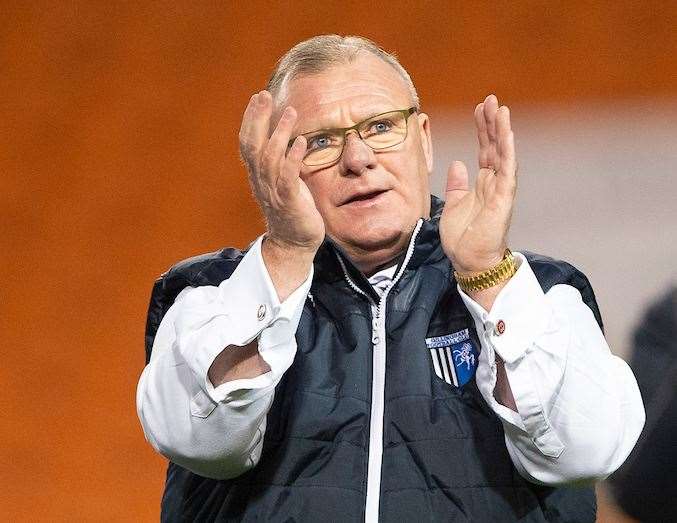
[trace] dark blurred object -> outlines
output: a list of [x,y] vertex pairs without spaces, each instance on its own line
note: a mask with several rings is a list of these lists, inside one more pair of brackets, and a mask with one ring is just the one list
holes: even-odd
[[619,471],[610,478],[612,489],[616,502],[627,514],[644,522],[658,522],[677,521],[677,288],[672,288],[667,294],[650,306],[634,334],[632,352],[630,364],[636,376],[645,404],[647,418],[645,428],[634,450]]

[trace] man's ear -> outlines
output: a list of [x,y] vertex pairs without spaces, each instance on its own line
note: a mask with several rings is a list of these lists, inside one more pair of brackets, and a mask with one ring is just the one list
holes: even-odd
[[433,150],[430,123],[430,119],[426,113],[418,113],[417,116],[421,145],[426,162],[428,173],[431,174],[433,170]]

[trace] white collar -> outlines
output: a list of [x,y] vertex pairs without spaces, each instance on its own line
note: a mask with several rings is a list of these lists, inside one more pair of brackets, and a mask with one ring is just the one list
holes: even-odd
[[394,279],[397,267],[397,264],[382,270],[376,273],[368,278],[369,282],[380,297],[381,297],[385,290],[391,283]]

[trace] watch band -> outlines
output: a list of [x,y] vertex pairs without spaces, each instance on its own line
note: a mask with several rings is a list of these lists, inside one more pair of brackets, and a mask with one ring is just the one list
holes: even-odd
[[503,259],[495,266],[483,272],[467,275],[460,274],[454,270],[454,275],[461,289],[465,292],[483,290],[492,287],[510,279],[517,272],[517,267],[514,256],[510,250],[506,249]]

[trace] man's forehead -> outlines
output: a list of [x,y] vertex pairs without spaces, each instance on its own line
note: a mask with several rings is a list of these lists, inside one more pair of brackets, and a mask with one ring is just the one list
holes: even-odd
[[411,95],[407,85],[400,75],[389,65],[374,56],[360,57],[353,62],[332,67],[320,73],[302,76],[293,80],[289,84],[284,105],[291,105],[296,109],[299,117],[297,127],[303,131],[309,130],[307,127],[346,126],[377,113],[395,109],[408,108],[411,104]]

